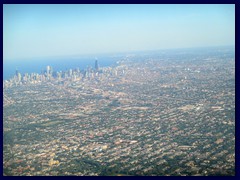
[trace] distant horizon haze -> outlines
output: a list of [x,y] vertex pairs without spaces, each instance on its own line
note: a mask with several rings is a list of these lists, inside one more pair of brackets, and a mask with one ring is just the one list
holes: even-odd
[[110,4],[95,5],[85,4],[72,5],[70,4],[3,4],[3,61],[14,60],[21,60],[35,58],[62,56],[68,56],[94,54],[115,53],[166,49],[220,46],[235,46],[235,5],[231,4],[202,4],[198,5],[188,4],[174,5],[164,4],[127,4],[116,5]]
[[[192,47],[168,48],[156,49],[138,50],[126,51],[108,52],[95,53],[91,53],[85,54],[87,53],[79,54],[61,55],[43,56],[34,57],[20,58],[8,59],[4,59],[8,62],[13,62],[17,60],[22,61],[32,61],[30,60],[39,61],[37,60],[42,61],[42,59],[56,59],[54,60],[66,58],[74,59],[78,59],[78,60],[91,58],[106,57],[106,56],[111,57],[121,56],[131,54],[140,53],[159,52],[169,51],[180,50],[202,49],[214,48],[212,49],[220,48],[234,48],[235,51],[235,45],[219,45],[217,46],[202,46]],[[4,64],[4,60],[3,58],[3,62]]]
[[46,57],[42,57],[19,60],[9,60],[3,62],[3,79],[6,80],[14,76],[16,70],[22,74],[27,73],[39,73],[43,70],[46,70],[46,66],[52,66],[54,71],[64,71],[67,69],[72,69],[79,68],[82,70],[88,66],[94,67],[96,58],[98,60],[98,64],[102,67],[116,65],[117,62],[123,60],[128,56],[132,56],[134,55],[138,56],[147,57],[153,55],[153,54],[158,56],[163,57],[166,55],[171,55],[181,54],[185,53],[187,55],[191,55],[192,53],[199,54],[203,54],[208,53],[213,54],[219,51],[229,53],[233,52],[233,56],[235,51],[235,46],[217,46],[213,47],[209,47],[187,48],[165,49],[160,50],[138,51],[125,52],[110,54],[100,54],[82,55],[64,56]]

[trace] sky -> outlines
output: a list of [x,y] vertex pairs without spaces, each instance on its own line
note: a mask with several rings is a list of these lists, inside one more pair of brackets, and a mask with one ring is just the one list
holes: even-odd
[[139,5],[87,5],[83,4],[65,5],[44,4],[40,5],[34,4],[29,5],[23,4],[3,4],[3,60],[13,60],[45,57],[103,53],[112,53],[142,50],[152,50],[178,48],[186,48],[197,47],[235,45],[235,5],[228,4],[216,5],[212,5],[208,4],[204,5],[149,5],[145,4]]

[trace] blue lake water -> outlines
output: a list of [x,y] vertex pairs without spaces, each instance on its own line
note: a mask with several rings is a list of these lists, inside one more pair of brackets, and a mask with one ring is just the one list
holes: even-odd
[[[95,56],[91,56],[79,57],[74,57],[72,56],[68,57],[52,58],[48,58],[24,60],[19,60],[11,61],[9,60],[3,61],[3,80],[8,79],[14,76],[16,69],[22,74],[27,73],[41,73],[42,70],[46,70],[46,66],[52,66],[54,71],[66,71],[64,70],[79,68],[80,70],[84,69],[88,66],[95,67]],[[164,50],[144,51],[134,52],[133,54],[141,55],[146,60],[145,54],[152,56],[160,57],[163,59],[167,57],[170,57],[178,59],[181,55],[183,59],[184,58],[188,58],[190,61],[192,57],[202,55],[200,56],[207,55],[207,56],[216,55],[223,56],[223,54],[227,55],[227,56],[235,59],[235,46],[221,46],[217,47],[193,48],[175,49]],[[115,65],[117,61],[122,60],[123,57],[126,57],[126,53],[117,53],[119,54],[104,55],[106,54],[97,56],[99,67],[103,67]]]
[[[27,60],[19,61],[21,60],[15,61],[5,61],[3,64],[3,79],[5,80],[10,78],[14,76],[16,71],[16,68],[21,74],[28,73],[41,73],[42,70],[46,70],[46,66],[52,66],[54,71],[65,71],[65,70],[78,68],[81,70],[85,69],[88,66],[94,67],[95,65],[95,58],[53,58],[49,59]],[[115,65],[116,63],[120,58],[114,57],[99,57],[97,58],[99,66],[99,67],[103,67]]]

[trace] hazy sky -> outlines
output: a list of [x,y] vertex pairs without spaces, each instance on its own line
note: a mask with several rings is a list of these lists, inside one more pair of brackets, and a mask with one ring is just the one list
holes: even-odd
[[3,6],[3,51],[4,59],[18,59],[39,57],[69,55],[99,53],[117,52],[137,50],[152,50],[174,48],[196,47],[226,45],[235,45],[235,5],[23,5],[14,5],[8,4]]

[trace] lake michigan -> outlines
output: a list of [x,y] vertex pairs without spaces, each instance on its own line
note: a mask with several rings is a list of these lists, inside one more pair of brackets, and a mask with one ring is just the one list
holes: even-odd
[[86,67],[90,67],[94,68],[96,58],[98,61],[99,67],[114,66],[116,63],[120,58],[121,57],[109,57],[105,56],[107,57],[100,57],[70,58],[45,58],[41,59],[23,60],[18,60],[12,61],[14,60],[4,61],[3,64],[3,80],[7,80],[11,78],[15,75],[16,70],[22,74],[29,73],[38,73],[40,74],[42,70],[46,70],[46,66],[52,66],[54,71],[64,71],[66,70],[79,68],[81,70],[88,68]]

